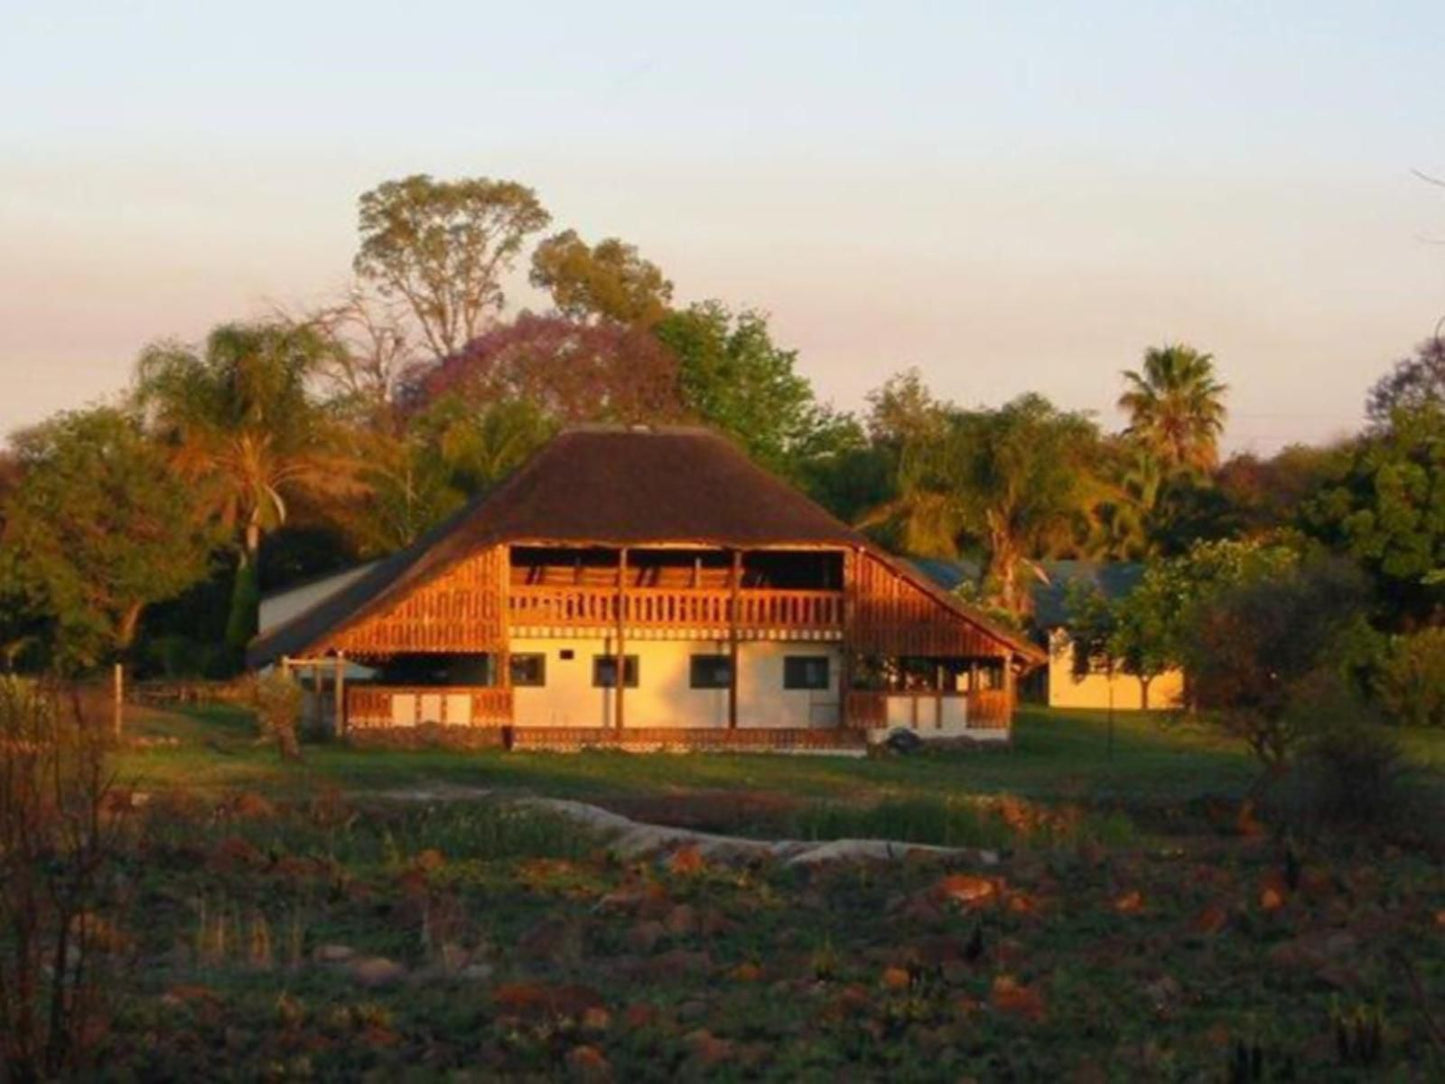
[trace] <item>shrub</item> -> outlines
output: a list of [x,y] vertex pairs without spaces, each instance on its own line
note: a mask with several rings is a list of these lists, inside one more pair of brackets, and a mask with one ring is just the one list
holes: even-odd
[[1336,561],[1315,561],[1300,567],[1243,581],[1193,609],[1185,639],[1185,661],[1198,702],[1229,732],[1242,739],[1267,767],[1281,773],[1303,741],[1319,728],[1316,717],[1297,706],[1315,695],[1309,689],[1326,671],[1340,672],[1347,664],[1345,645],[1363,618],[1364,590],[1357,570]]
[[1405,757],[1392,732],[1349,683],[1337,673],[1321,669],[1297,687],[1289,711],[1293,726],[1304,735],[1294,776],[1283,797],[1289,808],[1284,811],[1301,825],[1371,827],[1388,831],[1405,824],[1412,802]]
[[278,671],[272,671],[258,677],[254,682],[252,698],[262,738],[275,741],[282,760],[301,760],[301,755],[297,731],[302,707],[302,692],[298,684],[288,676]]
[[1381,705],[1391,721],[1414,726],[1445,726],[1445,628],[1436,627],[1394,638],[1376,674],[1375,688]]
[[116,874],[129,806],[114,789],[104,758],[108,727],[104,716],[86,717],[79,699],[50,684],[0,677],[0,931],[0,1078],[15,1080],[49,1079],[74,1073],[88,1058],[88,1039],[101,1026],[107,986],[106,958],[121,949],[124,939],[114,922],[118,907]]

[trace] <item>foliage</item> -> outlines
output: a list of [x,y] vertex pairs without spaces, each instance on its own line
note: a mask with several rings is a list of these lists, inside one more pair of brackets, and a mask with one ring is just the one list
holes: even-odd
[[27,601],[31,611],[52,616],[59,654],[72,664],[90,665],[131,648],[145,607],[175,596],[205,577],[217,536],[196,519],[194,489],[170,469],[163,451],[146,438],[134,417],[114,409],[104,408],[62,415],[13,438],[25,475],[7,501],[0,582]]
[[471,498],[487,491],[518,466],[553,434],[555,426],[531,400],[507,399],[479,404],[457,392],[446,393],[410,418],[400,437],[377,436],[371,441],[362,478],[368,485],[367,497],[342,512],[343,521],[362,556],[385,554],[407,546],[459,509]]
[[1410,801],[1404,754],[1396,738],[1350,684],[1336,674],[1323,670],[1298,689],[1291,710],[1309,734],[1303,744],[1300,766],[1308,816],[1325,822],[1384,828],[1392,824],[1399,825]]
[[1217,460],[1217,440],[1223,428],[1225,413],[1223,398],[1227,388],[1215,379],[1213,357],[1181,343],[1146,350],[1142,370],[1127,370],[1124,374],[1127,387],[1117,404],[1130,415],[1129,434],[1159,459],[1167,471],[1212,469]]
[[1374,384],[1367,397],[1367,415],[1376,428],[1390,428],[1397,413],[1416,413],[1423,410],[1439,412],[1445,409],[1445,340],[1433,336],[1419,345],[1414,356],[1397,362],[1393,369]]
[[652,326],[668,314],[673,287],[657,266],[641,257],[635,247],[616,238],[607,238],[590,247],[571,229],[541,241],[533,252],[530,279],[533,286],[548,290],[558,311],[569,319],[582,320],[594,317],[630,325]]
[[335,353],[337,345],[315,325],[267,323],[222,325],[213,330],[200,351],[174,343],[154,344],[143,353],[137,367],[136,397],[156,435],[168,446],[180,475],[201,486],[199,502],[237,541],[240,554],[227,641],[238,652],[253,634],[258,596],[257,561],[262,536],[287,523],[289,502],[298,497],[323,501],[360,493],[359,463],[345,432],[314,397],[310,384]]
[[383,183],[359,197],[360,247],[353,265],[357,275],[388,299],[404,301],[414,317],[429,351],[438,359],[452,355],[483,331],[487,320],[504,306],[502,280],[530,235],[546,227],[551,219],[532,189],[517,183],[480,178],[439,182],[424,174]]
[[1381,705],[1392,721],[1411,726],[1445,727],[1445,627],[1432,627],[1392,638],[1376,674],[1375,689]]
[[996,410],[950,411],[940,431],[928,424],[920,436],[905,443],[899,455],[897,496],[869,513],[863,523],[899,523],[899,538],[906,551],[923,556],[955,556],[963,543],[979,546],[986,555],[985,593],[1014,615],[1026,615],[1032,600],[1026,581],[1035,558],[1072,545],[1093,492],[1088,466],[1098,441],[1097,427],[1083,415],[1061,411],[1038,395],[1024,395]]
[[303,699],[301,687],[292,677],[277,670],[273,670],[257,677],[252,684],[251,698],[262,738],[273,741],[283,761],[296,761],[301,759],[298,731]]
[[1362,438],[1328,483],[1305,510],[1305,528],[1334,549],[1360,562],[1373,575],[1387,621],[1397,626],[1414,621],[1429,621],[1445,602],[1445,583],[1440,582],[1438,570],[1445,565],[1445,410],[1397,411],[1388,427]]
[[729,435],[758,463],[783,476],[793,478],[811,443],[840,420],[818,404],[808,380],[796,371],[797,352],[775,345],[765,315],[753,310],[731,311],[719,301],[707,301],[667,315],[654,329],[656,336],[677,358],[679,390],[684,407],[702,421]]
[[79,698],[64,696],[56,686],[0,676],[0,930],[0,1077],[15,1081],[51,1079],[78,1071],[94,1058],[94,1038],[103,1029],[115,954],[124,949],[125,936],[117,928],[116,874],[126,819],[100,746],[101,724],[83,716]]
[[1302,706],[1304,695],[1325,671],[1340,672],[1347,661],[1339,657],[1338,647],[1360,618],[1363,590],[1357,571],[1341,562],[1317,559],[1275,575],[1246,577],[1192,608],[1183,643],[1184,662],[1200,706],[1214,713],[1226,730],[1244,740],[1259,759],[1272,769],[1282,769],[1318,719]]
[[463,397],[472,403],[489,404],[505,401],[524,401],[555,425],[588,422],[647,423],[677,420],[684,411],[678,394],[678,364],[667,349],[645,330],[612,323],[588,325],[560,317],[525,314],[471,341],[464,350],[440,362],[420,365],[404,374],[400,399],[409,412],[419,411],[449,395]]

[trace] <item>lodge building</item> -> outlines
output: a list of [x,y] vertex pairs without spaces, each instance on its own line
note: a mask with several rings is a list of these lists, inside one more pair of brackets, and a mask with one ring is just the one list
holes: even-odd
[[[1025,638],[997,626],[752,462],[726,438],[705,429],[678,427],[581,427],[564,431],[497,487],[404,551],[339,580],[335,590],[311,592],[300,611],[261,633],[248,652],[248,663],[332,676],[337,730],[354,739],[431,724],[489,734],[511,747],[570,749],[579,747],[852,750],[899,726],[929,737],[1007,738],[1018,676],[1047,658]],[[342,678],[356,663],[367,668],[364,682]]]

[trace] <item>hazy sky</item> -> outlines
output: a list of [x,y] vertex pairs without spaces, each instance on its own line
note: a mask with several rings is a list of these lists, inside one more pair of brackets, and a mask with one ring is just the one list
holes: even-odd
[[629,239],[666,269],[684,300],[712,297],[765,309],[824,397],[850,408],[895,369],[917,365],[940,395],[992,405],[1031,388],[1113,425],[1119,375],[1147,345],[1178,338],[1214,352],[1231,392],[1230,447],[1268,451],[1292,440],[1319,440],[1357,424],[1366,386],[1445,316],[1445,190],[1412,177],[1411,169],[1445,175],[1445,4],[1438,3],[879,3],[336,3],[81,3],[0,1],[0,432],[117,391],[147,339],[200,336],[215,321],[314,302],[345,285],[355,241],[355,196],[380,180],[416,172],[513,178],[535,186],[559,226]]

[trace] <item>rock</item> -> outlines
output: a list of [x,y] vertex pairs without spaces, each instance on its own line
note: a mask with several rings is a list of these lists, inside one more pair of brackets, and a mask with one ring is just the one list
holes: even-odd
[[395,984],[405,977],[407,971],[403,965],[384,957],[360,957],[351,960],[347,966],[347,971],[359,984],[369,987],[379,987]]
[[484,982],[489,980],[493,977],[495,970],[492,965],[484,963],[472,963],[460,969],[457,973],[458,978],[468,981]]
[[347,962],[356,956],[356,951],[352,947],[341,944],[324,944],[314,949],[313,958],[317,963],[334,964]]

